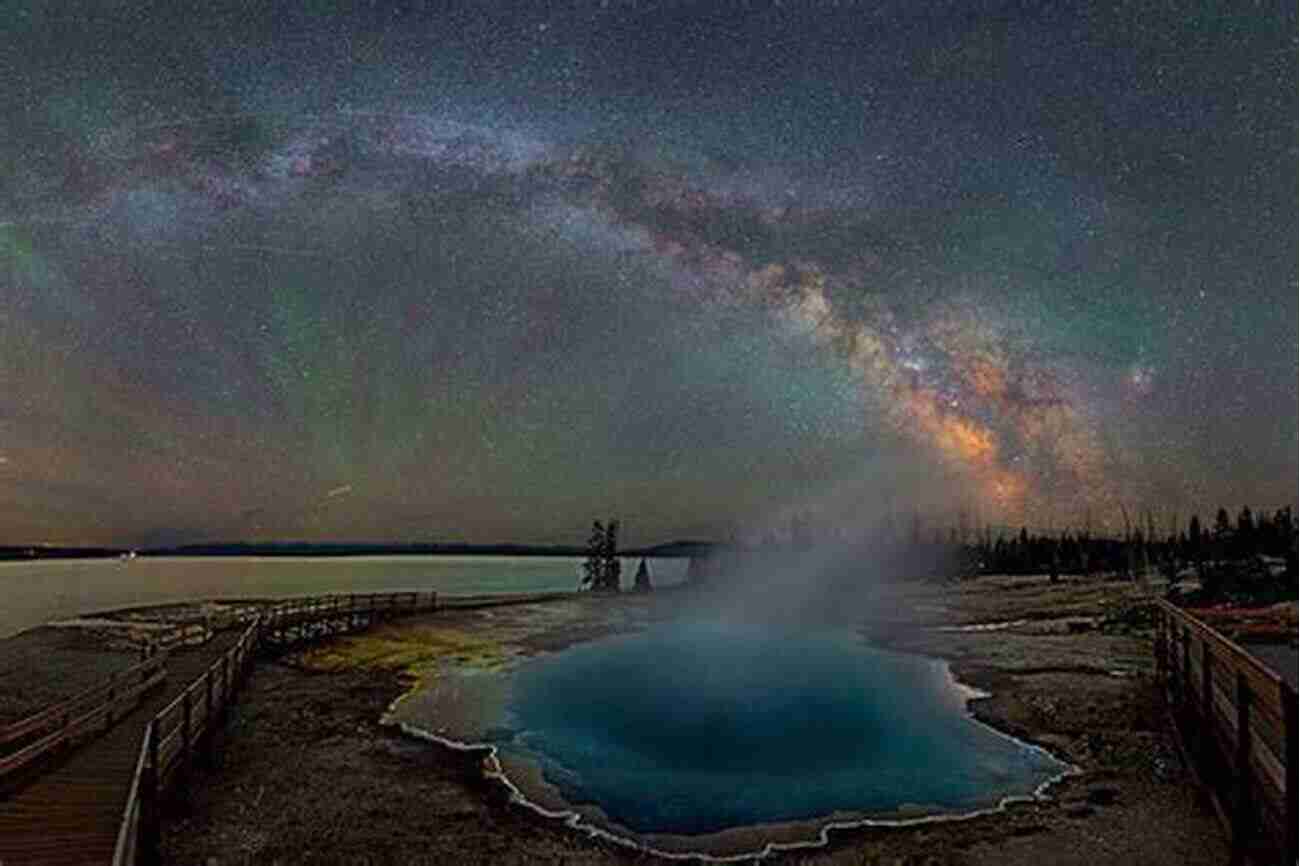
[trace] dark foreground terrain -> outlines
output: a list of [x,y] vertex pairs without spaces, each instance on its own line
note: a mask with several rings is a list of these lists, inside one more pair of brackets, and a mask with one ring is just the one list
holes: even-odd
[[[446,612],[257,669],[229,721],[220,766],[202,771],[170,811],[164,830],[164,862],[182,864],[306,863],[429,864],[451,863],[566,864],[660,862],[658,857],[589,838],[508,802],[499,784],[481,778],[479,753],[459,752],[407,738],[379,721],[393,700],[413,685],[412,669],[427,682],[449,667],[486,666],[608,632],[615,608],[641,613],[667,602],[630,599],[584,599],[498,610]],[[833,834],[829,847],[777,854],[776,862],[818,864],[1222,864],[1229,852],[1213,816],[1190,783],[1163,728],[1161,706],[1151,679],[1150,644],[1126,584],[987,578],[957,587],[917,589],[912,600],[929,627],[875,635],[889,645],[948,658],[961,680],[993,694],[971,704],[978,718],[1044,746],[1082,770],[1053,787],[1047,799],[968,820],[862,829]],[[411,650],[412,644],[435,647],[435,663]]]

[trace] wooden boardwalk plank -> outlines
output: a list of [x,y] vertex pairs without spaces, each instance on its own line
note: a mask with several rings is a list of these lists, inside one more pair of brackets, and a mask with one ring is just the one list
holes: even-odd
[[162,687],[145,696],[139,705],[101,737],[80,746],[48,772],[0,802],[0,860],[5,866],[103,864],[110,862],[145,727],[154,715],[195,679],[238,638],[238,631],[220,633],[203,646],[173,651],[167,662],[168,677]]

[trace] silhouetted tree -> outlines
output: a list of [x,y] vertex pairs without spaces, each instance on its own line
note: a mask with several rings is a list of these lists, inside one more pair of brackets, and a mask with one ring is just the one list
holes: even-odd
[[1229,537],[1232,533],[1232,527],[1227,510],[1221,507],[1217,512],[1213,534],[1216,539],[1223,539]]
[[1198,515],[1193,515],[1189,523],[1187,539],[1186,557],[1194,563],[1198,578],[1204,581],[1204,536]]
[[649,592],[652,588],[649,570],[646,559],[642,558],[639,564],[634,580],[634,588],[639,592]]
[[1272,538],[1269,543],[1269,553],[1273,555],[1292,556],[1297,549],[1297,525],[1290,506],[1276,510],[1273,520]]
[[1146,540],[1141,527],[1133,531],[1129,539],[1128,548],[1130,569],[1134,580],[1145,581],[1147,576],[1147,568],[1148,564],[1146,548]]
[[1078,546],[1079,554],[1079,567],[1081,572],[1086,576],[1092,576],[1092,566],[1094,561],[1093,554],[1093,544],[1089,528],[1085,528],[1079,535]]
[[1216,514],[1215,524],[1212,531],[1213,553],[1216,560],[1226,559],[1231,553],[1233,534],[1233,528],[1227,510],[1221,507]]
[[604,527],[601,521],[594,520],[587,544],[587,557],[583,564],[584,575],[581,583],[583,587],[595,590],[603,588],[604,580],[604,561],[603,552],[606,536]]
[[1242,558],[1253,556],[1256,552],[1256,526],[1254,516],[1249,506],[1244,506],[1238,516],[1233,548],[1235,558]]
[[617,554],[617,536],[620,522],[615,518],[606,525],[601,550],[601,556],[603,564],[603,583],[601,588],[613,592],[618,592],[621,587],[621,563]]

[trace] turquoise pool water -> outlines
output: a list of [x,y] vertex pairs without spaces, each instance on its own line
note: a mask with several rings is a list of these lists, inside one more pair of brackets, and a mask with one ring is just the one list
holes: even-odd
[[965,811],[994,805],[1007,795],[1025,795],[1066,768],[1043,751],[1012,740],[972,720],[965,711],[966,694],[954,684],[943,662],[874,649],[847,632],[813,633],[737,624],[687,623],[591,642],[526,664],[515,674],[505,730],[498,731],[498,747],[530,756],[570,803],[596,804],[617,823],[637,833],[701,834],[737,826],[821,817],[837,811],[882,814],[919,806],[936,811]]

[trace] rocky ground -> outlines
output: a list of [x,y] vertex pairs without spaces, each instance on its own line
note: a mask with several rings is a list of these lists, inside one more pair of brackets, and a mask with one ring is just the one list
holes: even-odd
[[[497,666],[518,655],[546,652],[657,616],[689,602],[689,595],[668,593],[656,598],[585,599],[507,608],[450,611],[342,641],[256,670],[229,721],[221,766],[207,770],[171,808],[164,831],[164,862],[183,864],[304,863],[432,864],[437,863],[567,864],[653,862],[649,855],[592,840],[507,802],[500,787],[481,776],[481,755],[412,741],[378,721],[416,677],[436,677],[445,663]],[[1101,581],[987,578],[959,584],[910,587],[862,629],[879,643],[949,659],[961,680],[992,694],[971,704],[976,716],[1003,730],[1047,747],[1082,771],[1054,786],[1047,799],[968,820],[834,833],[829,847],[773,857],[787,864],[1099,864],[1216,864],[1228,861],[1228,850],[1209,807],[1199,800],[1163,730],[1161,705],[1153,683],[1149,635],[1132,585]]]
[[140,661],[139,650],[132,646],[111,646],[99,635],[84,629],[43,626],[0,641],[0,725],[20,720],[53,704],[73,697],[104,682],[108,677]]
[[246,619],[256,614],[256,605],[222,604],[202,601],[114,611],[56,621],[0,639],[0,724],[11,723],[104,683],[109,676],[142,661],[141,648],[152,640],[158,640],[182,624],[191,626],[194,637],[188,642],[193,644],[210,642],[215,630],[237,627],[241,617]]

